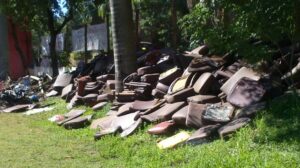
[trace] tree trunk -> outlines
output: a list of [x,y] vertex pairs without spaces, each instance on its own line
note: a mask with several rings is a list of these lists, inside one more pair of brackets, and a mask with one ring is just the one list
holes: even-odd
[[52,74],[54,77],[58,75],[59,74],[58,67],[58,63],[56,51],[56,40],[57,34],[53,33],[51,33],[50,38],[50,42],[49,46],[50,50],[51,63],[53,74]]
[[135,51],[134,32],[132,8],[131,0],[110,0],[110,4],[112,23],[112,32],[113,36],[114,56],[115,70],[116,82],[116,93],[123,91],[123,87],[122,80],[128,75],[136,71],[136,58]]
[[136,43],[136,47],[139,48],[139,41],[140,43],[139,34],[139,24],[140,12],[140,8],[139,10],[136,6],[135,13],[135,31]]
[[172,25],[172,47],[175,49],[177,49],[178,45],[177,47],[177,36],[178,32],[177,21],[177,13],[176,4],[176,0],[172,0],[171,10],[172,16],[171,15]]
[[84,26],[84,60],[86,64],[88,61],[88,52],[87,49],[88,51],[87,46],[87,29],[88,27],[86,23]]
[[110,53],[110,49],[111,51],[110,46],[110,27],[109,12],[109,8],[106,13],[106,21],[107,35],[107,53]]

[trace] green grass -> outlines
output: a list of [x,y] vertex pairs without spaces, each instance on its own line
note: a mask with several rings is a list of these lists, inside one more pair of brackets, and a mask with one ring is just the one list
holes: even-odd
[[[116,167],[154,167],[226,167],[230,168],[241,167],[287,167],[291,168],[296,167],[300,167],[300,106],[298,98],[292,97],[285,97],[274,102],[268,110],[262,111],[258,117],[248,126],[244,128],[226,140],[217,139],[210,143],[196,146],[181,146],[174,149],[164,150],[158,149],[156,145],[157,141],[167,136],[149,136],[145,130],[150,126],[146,126],[133,135],[127,138],[121,138],[117,136],[107,136],[100,140],[95,142],[93,138],[95,131],[88,128],[76,130],[68,130],[51,123],[46,119],[56,114],[62,114],[66,112],[65,104],[62,100],[56,99],[49,99],[44,103],[55,103],[55,111],[29,116],[25,116],[21,114],[0,114],[0,168],[13,167],[81,167],[107,167],[111,168]],[[102,117],[105,113],[107,109],[97,112],[96,117]],[[87,114],[93,113],[91,109],[87,107]]]

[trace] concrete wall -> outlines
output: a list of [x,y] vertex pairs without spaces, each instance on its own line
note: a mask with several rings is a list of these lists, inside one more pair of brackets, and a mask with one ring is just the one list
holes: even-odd
[[1,15],[0,16],[0,79],[4,79],[8,73],[9,66],[8,59],[8,40],[7,31],[8,33],[7,25],[7,21],[5,16]]

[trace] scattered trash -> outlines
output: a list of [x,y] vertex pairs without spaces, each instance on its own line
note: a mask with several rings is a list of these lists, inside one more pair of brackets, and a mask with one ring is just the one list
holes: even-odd
[[[127,137],[132,134],[146,123],[154,123],[153,127],[149,129],[147,133],[158,135],[166,135],[172,133],[180,128],[194,128],[198,130],[193,133],[181,132],[158,143],[157,146],[161,149],[171,148],[185,142],[192,145],[208,142],[212,136],[216,135],[222,137],[232,133],[249,123],[258,111],[266,107],[265,100],[274,98],[273,90],[280,90],[276,96],[280,96],[291,84],[286,81],[290,77],[296,78],[300,63],[293,62],[294,69],[290,73],[288,69],[282,68],[280,62],[288,58],[284,56],[275,60],[274,64],[264,72],[255,70],[252,66],[228,54],[224,56],[218,56],[211,54],[208,46],[200,46],[195,49],[182,55],[170,50],[160,50],[148,51],[140,55],[137,63],[139,67],[136,72],[129,75],[123,80],[124,91],[120,93],[115,92],[116,82],[114,72],[113,57],[102,54],[83,67],[79,67],[71,73],[62,73],[54,79],[47,74],[38,77],[32,76],[27,76],[15,82],[0,81],[0,109],[6,113],[30,110],[24,114],[30,115],[53,110],[55,107],[34,108],[29,110],[29,106],[47,97],[59,96],[68,103],[67,109],[71,112],[51,117],[48,120],[67,129],[83,128],[89,125],[91,129],[97,129],[97,133],[93,136],[97,140],[104,136],[111,134]],[[110,102],[112,107],[105,117],[93,120],[92,115],[84,116],[85,110],[72,110],[75,106],[83,105],[92,107],[95,112],[106,106]],[[278,73],[277,69],[284,69],[282,73]],[[299,79],[295,82],[299,85]]]

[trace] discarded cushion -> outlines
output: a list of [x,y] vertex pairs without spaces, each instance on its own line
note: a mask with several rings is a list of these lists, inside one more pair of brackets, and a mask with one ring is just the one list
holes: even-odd
[[266,91],[265,90],[261,84],[257,81],[252,80],[248,78],[241,78],[236,84],[236,85],[232,90],[227,97],[227,101],[236,106],[241,107],[245,107],[258,102],[262,99]]
[[187,101],[190,102],[202,104],[211,103],[217,103],[221,101],[219,97],[212,95],[195,95],[197,96],[188,97]]
[[163,122],[162,122],[156,125],[149,129],[148,130],[147,132],[150,134],[158,135],[163,134],[164,134],[168,133],[172,131],[175,125],[176,124],[172,121],[165,121]]
[[121,116],[117,116],[112,122],[112,127],[121,127],[121,128],[123,131],[130,127],[131,125],[135,123],[135,119],[134,121],[135,116],[140,112],[134,112],[136,113],[132,113],[125,115]]
[[200,94],[204,94],[204,95],[209,93],[212,90],[213,86],[216,82],[216,81],[212,74],[210,73],[203,73],[195,83],[193,87],[195,92]]
[[92,116],[90,114],[89,116],[85,116],[76,118],[67,122],[66,122],[63,124],[64,128],[69,129],[75,129],[82,128],[88,125],[90,121]]
[[150,122],[163,121],[170,120],[172,115],[173,114],[179,109],[184,106],[185,102],[178,102],[176,103],[170,104],[168,103],[163,106],[160,108],[146,115],[142,115],[141,118],[146,121]]
[[30,107],[31,106],[33,105],[31,104],[24,104],[22,105],[16,105],[5,109],[2,111],[6,113],[17,112],[24,111]]
[[63,73],[63,74],[58,75],[53,85],[54,88],[62,87],[61,88],[65,87],[70,84],[70,83],[72,79],[72,74],[67,73]]
[[258,81],[260,78],[256,73],[249,69],[245,67],[243,67],[239,70],[231,77],[222,85],[221,90],[223,92],[227,95],[229,95],[232,91],[236,84],[241,78],[246,77],[251,79],[255,81]]
[[122,129],[119,127],[111,127],[106,129],[100,130],[94,135],[94,139],[97,140],[101,139],[103,136],[114,134],[117,132],[118,132]]
[[203,120],[203,115],[206,109],[206,105],[202,104],[191,103],[190,101],[188,108],[188,110],[186,122],[186,126],[190,127],[199,128],[203,126],[204,125]]
[[73,87],[73,84],[70,84],[66,86],[62,91],[61,98],[65,99],[72,91]]
[[132,105],[132,103],[127,103],[119,107],[117,114],[117,116],[120,116],[128,114],[132,112],[133,112],[130,108]]
[[131,125],[125,130],[124,129],[120,135],[122,137],[126,137],[130,135],[136,131],[142,123],[142,119],[137,119],[139,120],[135,121],[135,123]]
[[94,111],[99,110],[106,106],[108,103],[106,102],[101,102],[97,104],[92,107],[92,108]]
[[108,129],[111,128],[111,125],[113,121],[117,116],[113,115],[109,116],[106,116],[92,121],[92,123],[90,127],[91,129],[95,129],[100,128],[102,130]]
[[203,119],[210,121],[217,122],[229,122],[231,119],[234,111],[234,107],[228,103],[224,103],[226,104],[213,104],[207,105],[204,115],[203,114]]
[[237,119],[225,125],[218,130],[219,135],[222,137],[223,137],[229,134],[233,133],[250,122],[252,120],[249,118],[241,118]]
[[263,110],[266,106],[266,102],[260,102],[262,103],[257,103],[243,108],[238,110],[236,113],[235,118],[250,117],[256,116],[255,115],[258,111]]
[[190,136],[187,132],[183,131],[173,136],[163,140],[158,143],[157,145],[159,149],[166,149],[175,147],[175,146],[180,144],[186,141]]
[[146,101],[135,100],[131,105],[131,107],[130,108],[135,111],[144,111],[151,108],[156,104],[158,100],[154,100]]
[[61,125],[80,116],[84,114],[83,113],[86,111],[84,110],[71,110],[71,111],[65,114],[64,115],[64,120],[60,121],[57,122],[58,125]]
[[165,95],[164,97],[168,103],[173,103],[181,101],[185,101],[188,97],[194,96],[196,94],[194,90],[194,88],[190,88],[192,87],[188,88],[187,88],[175,93],[171,95]]
[[159,78],[160,74],[159,73],[155,73],[153,74],[146,74],[141,77],[141,82],[149,83],[153,86],[156,85],[157,82]]
[[137,70],[137,74],[140,76],[142,76],[146,74],[158,73],[158,68],[157,68],[154,66],[144,66],[146,67],[142,67]]
[[188,71],[191,72],[200,72],[198,73],[210,72],[216,69],[217,68],[217,64],[213,61],[210,59],[206,57],[202,57],[200,58],[194,58],[190,63],[188,67]]
[[183,107],[179,110],[173,114],[172,119],[176,124],[182,125],[186,125],[186,121],[188,110],[188,105],[187,105]]
[[165,85],[170,85],[177,77],[181,76],[182,73],[180,69],[176,67],[175,67],[171,69],[170,69],[165,72],[161,74],[160,75],[159,79],[159,83],[161,83]]
[[208,138],[215,132],[217,132],[217,129],[220,128],[221,124],[218,124],[214,125],[208,125],[199,129],[193,133],[187,141],[186,143],[188,144],[192,144],[195,145],[203,143],[207,141],[207,137]]

